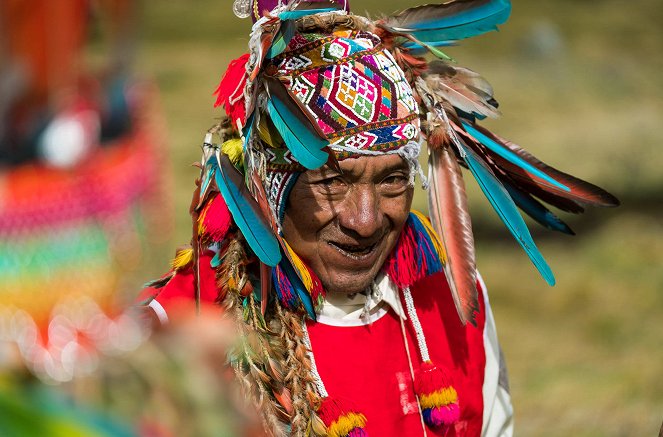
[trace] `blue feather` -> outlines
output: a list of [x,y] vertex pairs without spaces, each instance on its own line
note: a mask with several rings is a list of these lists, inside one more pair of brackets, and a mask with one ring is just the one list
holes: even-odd
[[251,137],[253,129],[255,116],[254,115],[253,111],[247,119],[246,124],[242,130],[243,147],[244,155],[247,155],[246,150],[247,152],[248,142]]
[[270,46],[265,56],[267,59],[271,59],[277,56],[283,52],[287,47],[287,46],[296,33],[296,25],[294,21],[283,21]]
[[295,20],[301,18],[305,16],[334,11],[338,8],[318,8],[320,9],[300,10],[286,11],[281,13],[278,15],[279,19],[283,21],[290,20]]
[[428,44],[432,42],[439,41],[459,40],[473,37],[492,31],[497,31],[498,27],[494,25],[484,25],[478,24],[469,28],[465,26],[461,26],[452,28],[428,30],[430,31],[411,32],[413,36],[420,41]]
[[508,149],[500,145],[465,121],[461,122],[466,131],[482,144],[503,158],[553,185],[558,188],[568,192],[571,190],[568,187],[562,184],[529,163]]
[[201,185],[200,194],[205,193],[210,184],[213,179],[214,181],[214,176],[216,169],[216,165],[214,164],[215,158],[213,157],[207,162],[206,167],[207,171]]
[[[408,50],[408,53],[412,55],[417,56],[426,54],[429,50],[427,47],[412,41],[407,41],[401,45],[402,48]],[[452,46],[456,45],[456,41],[437,41],[426,44],[427,46],[438,47],[445,47]]]
[[459,27],[477,25],[481,24],[485,26],[495,26],[503,23],[508,19],[511,9],[511,5],[509,0],[494,0],[487,3],[446,16],[442,17],[437,17],[433,15],[430,20],[424,20],[413,24],[402,30],[412,32],[417,31]]
[[[223,197],[234,220],[250,247],[262,262],[272,267],[277,265],[281,259],[280,247],[275,237],[260,215],[256,202],[251,196],[243,183],[241,174],[234,169],[225,155],[221,158],[221,153],[217,151],[217,158],[219,162],[215,176],[216,183]],[[221,164],[221,159],[227,160],[227,165]],[[238,175],[230,175],[233,170]]]
[[436,5],[427,5],[409,9],[390,19],[388,23],[394,31],[410,33],[421,42],[428,43],[438,41],[460,40],[482,34],[489,31],[497,30],[497,26],[507,21],[511,11],[511,5],[509,0],[492,0],[487,2],[476,1],[458,2],[452,2]]
[[513,201],[502,184],[496,178],[492,172],[482,160],[467,146],[460,141],[456,143],[461,149],[461,154],[485,195],[501,219],[518,242],[525,251],[534,265],[549,285],[555,285],[555,280],[553,273],[535,244],[525,223],[518,211]]
[[536,221],[546,228],[570,235],[575,235],[571,228],[543,205],[532,197],[520,191],[516,188],[505,182],[503,182],[504,187],[506,188],[516,205],[524,212]]
[[307,127],[297,116],[291,113],[284,102],[273,93],[268,100],[267,109],[272,122],[279,132],[289,150],[290,150],[299,163],[308,169],[317,169],[326,163],[329,157],[325,151],[321,150],[328,145],[328,141],[317,134],[311,127]]
[[210,262],[210,266],[213,268],[217,268],[221,263],[221,261],[220,252],[217,252]]

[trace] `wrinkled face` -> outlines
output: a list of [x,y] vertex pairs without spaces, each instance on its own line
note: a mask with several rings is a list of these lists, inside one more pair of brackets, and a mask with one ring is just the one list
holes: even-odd
[[399,155],[381,155],[346,159],[339,162],[342,173],[325,166],[317,170],[311,170],[301,174],[290,192],[283,223],[284,236],[298,255],[302,257],[318,276],[328,292],[358,293],[368,288],[396,243],[409,213],[414,189],[409,183],[409,166]]

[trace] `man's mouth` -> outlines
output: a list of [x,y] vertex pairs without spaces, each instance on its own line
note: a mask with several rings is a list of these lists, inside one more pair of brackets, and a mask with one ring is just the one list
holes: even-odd
[[378,242],[369,245],[361,244],[344,244],[332,241],[328,241],[328,244],[334,248],[338,251],[347,256],[358,260],[366,258],[373,254],[378,244]]

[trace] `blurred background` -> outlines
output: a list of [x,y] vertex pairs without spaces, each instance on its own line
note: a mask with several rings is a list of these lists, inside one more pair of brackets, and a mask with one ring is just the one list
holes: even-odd
[[[516,416],[516,436],[656,436],[663,417],[663,226],[659,216],[663,210],[663,130],[660,125],[663,118],[663,3],[658,0],[544,0],[534,1],[513,0],[512,19],[499,30],[446,50],[461,65],[478,71],[493,84],[504,117],[486,123],[493,131],[516,142],[550,165],[603,187],[622,200],[621,208],[589,211],[583,216],[560,215],[579,235],[571,237],[531,227],[535,240],[557,276],[557,286],[548,287],[498,220],[475,185],[469,183],[479,267],[487,284],[509,373]],[[139,290],[142,283],[165,272],[177,246],[190,240],[188,207],[198,171],[189,164],[199,160],[203,135],[219,116],[212,95],[229,61],[245,52],[251,23],[233,16],[230,0],[171,0],[167,2],[142,2],[135,15],[133,70],[153,80],[159,91],[158,105],[164,121],[154,137],[162,168],[167,195],[162,198],[162,216],[174,221],[172,238],[140,259],[140,270],[122,276],[123,291]],[[419,0],[352,0],[352,11],[374,16],[423,3]],[[83,58],[92,70],[107,61],[108,51],[101,27],[91,27]],[[199,381],[186,388],[209,412],[200,421],[208,424],[215,408],[204,392],[209,385]],[[425,195],[419,192],[414,207],[426,211]]]

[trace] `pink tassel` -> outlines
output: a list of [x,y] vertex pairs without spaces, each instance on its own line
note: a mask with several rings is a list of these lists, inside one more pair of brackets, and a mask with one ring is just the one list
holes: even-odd
[[437,407],[430,409],[426,409],[422,411],[425,423],[432,427],[448,426],[457,422],[460,416],[460,410],[458,404],[452,404],[452,405],[441,407]]
[[419,398],[422,410],[422,415],[426,424],[432,427],[448,426],[452,425],[458,421],[460,416],[457,393],[452,385],[450,376],[443,370],[439,368],[429,361],[422,364],[421,368],[416,371],[414,384],[416,393]]

